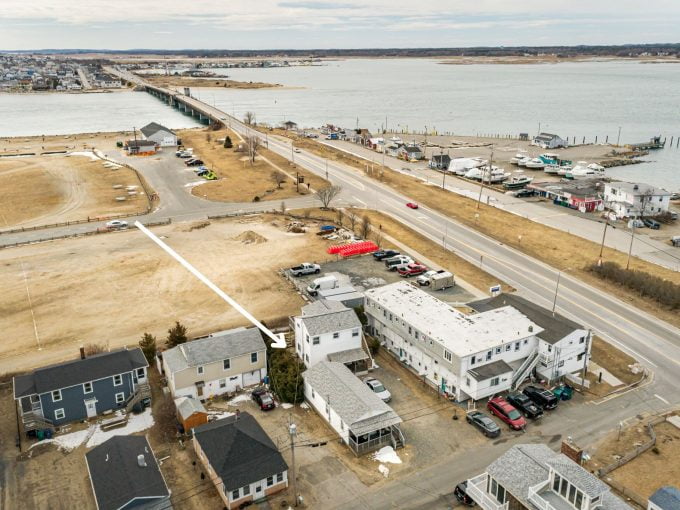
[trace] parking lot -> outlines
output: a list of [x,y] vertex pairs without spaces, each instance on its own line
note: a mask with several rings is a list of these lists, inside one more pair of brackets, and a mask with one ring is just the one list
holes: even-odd
[[[315,279],[330,273],[339,273],[346,276],[348,281],[352,284],[359,293],[372,288],[377,287],[403,280],[409,281],[417,285],[415,277],[403,278],[395,271],[388,271],[382,261],[376,261],[370,254],[346,259],[342,259],[322,264],[320,274],[314,274],[291,278],[299,290],[306,295],[305,288]],[[427,286],[421,287],[421,289],[429,292],[441,300],[454,305],[463,304],[476,298],[460,286],[456,285],[447,289],[435,291],[429,291]]]

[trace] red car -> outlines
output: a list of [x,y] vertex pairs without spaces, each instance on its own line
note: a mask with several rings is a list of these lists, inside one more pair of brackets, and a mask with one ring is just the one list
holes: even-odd
[[403,267],[398,267],[397,271],[401,276],[406,277],[414,276],[419,275],[427,271],[427,267],[421,264],[417,263],[411,263]]
[[256,388],[251,394],[251,398],[257,403],[261,410],[265,411],[275,409],[276,406],[272,396],[266,389],[262,388]]
[[511,429],[518,430],[523,430],[526,426],[526,420],[517,409],[510,404],[502,397],[496,397],[489,400],[487,406],[490,412],[498,417],[503,421],[510,426]]
[[406,206],[412,209],[418,209],[419,207],[417,203],[416,203],[408,202],[410,203],[406,203]]

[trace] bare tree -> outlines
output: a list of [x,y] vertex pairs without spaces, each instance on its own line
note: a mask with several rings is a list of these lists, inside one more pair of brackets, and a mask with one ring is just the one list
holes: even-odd
[[341,210],[343,209],[338,209],[337,212],[337,224],[341,227],[343,226],[344,214],[345,213]]
[[247,125],[251,125],[256,124],[255,116],[254,112],[248,111],[244,114],[244,121]]
[[257,153],[260,146],[260,141],[258,137],[250,135],[245,140],[248,153],[249,160],[251,165],[254,164]]
[[371,224],[370,219],[368,215],[364,215],[362,219],[361,232],[361,237],[366,240],[368,238],[371,231]]
[[383,240],[383,236],[382,232],[378,231],[376,231],[374,237],[374,241],[377,246],[381,248]]
[[643,192],[640,196],[640,219],[644,218],[647,206],[648,206],[652,199],[654,194],[654,191],[651,187]]
[[342,189],[340,186],[335,185],[331,185],[320,189],[315,193],[315,197],[320,201],[322,205],[322,209],[328,209],[331,202],[341,193]]
[[347,212],[347,217],[349,221],[351,229],[354,233],[356,225],[359,218],[357,214],[352,210],[350,209],[348,213]]
[[273,182],[277,185],[277,189],[281,189],[281,184],[285,182],[286,180],[286,175],[281,172],[277,170],[274,170],[271,174],[270,176]]

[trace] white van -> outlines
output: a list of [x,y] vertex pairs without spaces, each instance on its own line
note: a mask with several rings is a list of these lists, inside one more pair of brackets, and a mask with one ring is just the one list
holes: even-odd
[[330,275],[314,279],[312,283],[306,288],[307,292],[312,296],[316,296],[320,290],[326,290],[333,289],[338,287],[338,281],[336,276]]

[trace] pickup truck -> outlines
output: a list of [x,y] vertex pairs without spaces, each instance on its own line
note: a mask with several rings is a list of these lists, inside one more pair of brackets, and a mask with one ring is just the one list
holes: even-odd
[[300,276],[310,274],[318,274],[320,271],[320,267],[318,264],[306,263],[301,264],[290,268],[290,272],[292,276]]
[[411,263],[403,267],[398,267],[397,271],[401,277],[406,277],[417,276],[427,271],[427,267],[421,264],[417,263]]

